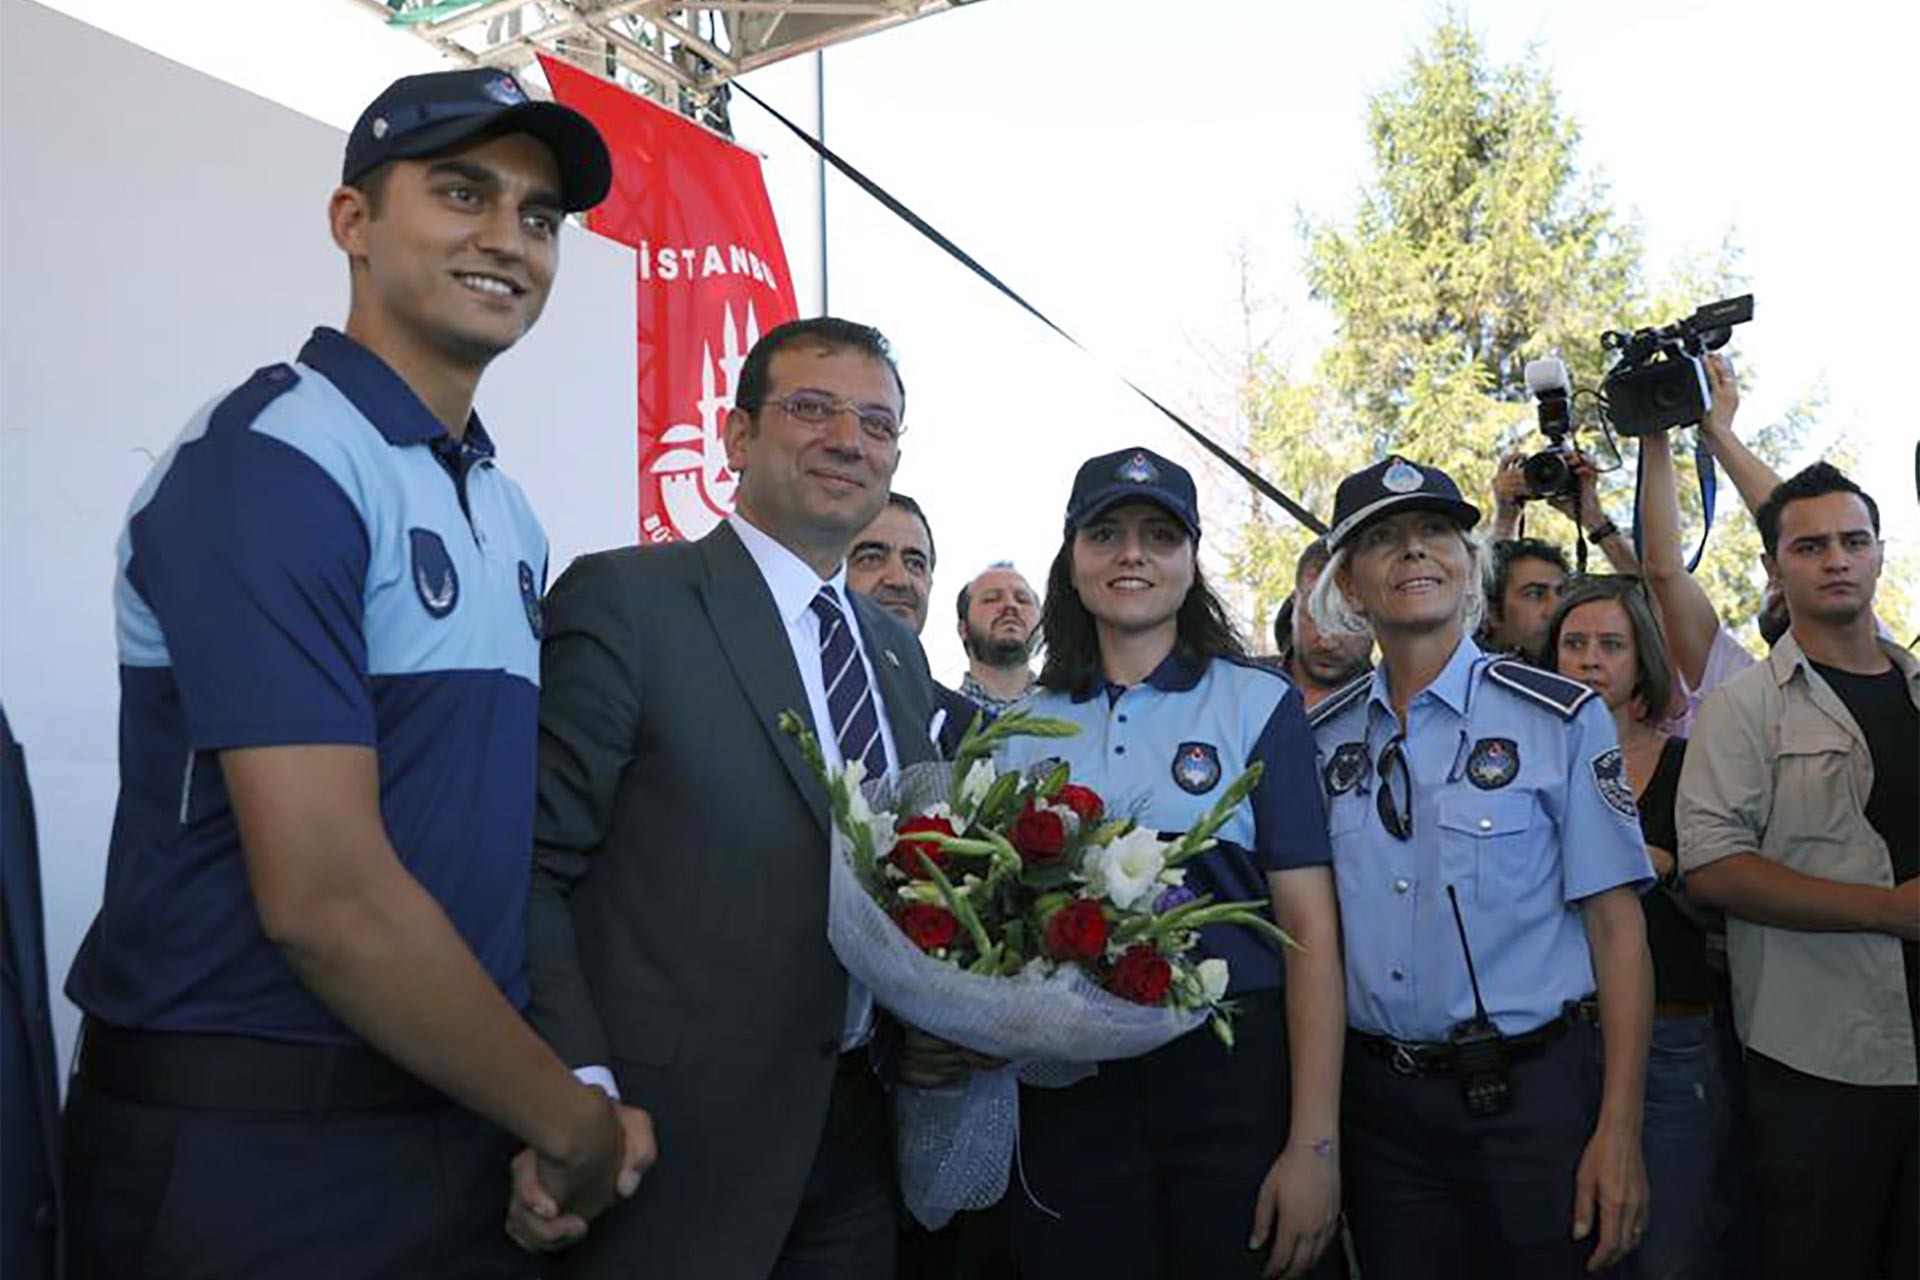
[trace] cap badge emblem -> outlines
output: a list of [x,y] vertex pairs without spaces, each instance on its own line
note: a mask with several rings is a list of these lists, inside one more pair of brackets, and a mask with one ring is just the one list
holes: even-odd
[[1117,470],[1116,474],[1119,479],[1131,483],[1145,485],[1155,483],[1158,478],[1158,470],[1146,456],[1144,452],[1136,451]]
[[1421,489],[1425,483],[1425,478],[1419,469],[1410,464],[1403,459],[1395,458],[1383,475],[1382,484],[1388,491],[1398,494],[1412,493]]
[[515,103],[524,99],[525,95],[513,79],[507,76],[502,76],[490,85],[491,95],[502,102]]
[[389,131],[390,125],[385,117],[376,117],[371,123],[371,132],[374,139],[378,140],[383,139]]

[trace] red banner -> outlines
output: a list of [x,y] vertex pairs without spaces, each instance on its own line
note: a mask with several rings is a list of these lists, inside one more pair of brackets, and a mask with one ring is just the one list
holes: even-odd
[[613,184],[608,198],[587,216],[591,229],[637,249],[639,500],[640,540],[650,542],[700,538],[732,510],[736,479],[726,464],[723,430],[745,354],[762,333],[799,315],[784,251],[756,155],[601,78],[543,55],[540,59],[556,99],[591,118],[613,152]]

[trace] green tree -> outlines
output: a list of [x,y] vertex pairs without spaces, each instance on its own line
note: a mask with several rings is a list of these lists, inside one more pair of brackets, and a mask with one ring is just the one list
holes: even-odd
[[[1613,208],[1604,184],[1577,164],[1580,135],[1534,58],[1496,67],[1464,20],[1442,18],[1397,81],[1372,97],[1367,110],[1372,175],[1347,221],[1303,219],[1304,273],[1312,296],[1332,312],[1334,336],[1312,370],[1300,375],[1267,352],[1252,352],[1240,404],[1257,464],[1282,487],[1325,516],[1340,477],[1392,451],[1447,469],[1491,515],[1490,477],[1503,452],[1542,447],[1523,374],[1528,359],[1561,355],[1578,387],[1596,387],[1606,366],[1600,332],[1674,320],[1705,301],[1741,291],[1737,250],[1730,241],[1709,257],[1681,264],[1649,286],[1638,232]],[[1757,537],[1729,485],[1723,485],[1701,579],[1726,620],[1748,631],[1763,589]],[[1268,617],[1291,588],[1293,561],[1311,534],[1290,521],[1249,522],[1231,566],[1232,577],[1250,595],[1256,623]],[[1822,402],[1813,393],[1775,424],[1739,423],[1744,439],[1779,470],[1804,449]],[[1603,478],[1602,497],[1624,528],[1632,510],[1633,447],[1623,441],[1624,464]],[[1571,546],[1575,530],[1538,502],[1528,507],[1529,532]],[[1680,479],[1686,517],[1698,537],[1699,502],[1688,460]],[[1582,444],[1605,458],[1598,431],[1583,430]],[[1691,460],[1691,431],[1686,431],[1677,452]]]

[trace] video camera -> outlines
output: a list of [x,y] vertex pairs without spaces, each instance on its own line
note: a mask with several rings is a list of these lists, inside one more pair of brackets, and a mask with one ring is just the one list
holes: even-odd
[[1693,315],[1662,328],[1643,328],[1627,334],[1609,330],[1600,336],[1603,348],[1616,354],[1600,388],[1610,420],[1621,435],[1637,437],[1700,421],[1706,414],[1712,399],[1703,354],[1721,347],[1730,339],[1732,326],[1752,320],[1754,296],[1749,294],[1700,306]]

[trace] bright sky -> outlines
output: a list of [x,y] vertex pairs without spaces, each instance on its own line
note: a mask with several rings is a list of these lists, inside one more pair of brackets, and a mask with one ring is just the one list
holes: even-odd
[[[827,54],[827,130],[830,143],[1116,366],[1209,429],[1228,427],[1241,331],[1238,258],[1244,245],[1262,304],[1254,336],[1304,367],[1326,337],[1329,321],[1300,285],[1298,215],[1342,216],[1367,173],[1365,96],[1394,80],[1441,10],[1425,0],[1377,0],[1346,6],[1122,0],[992,0],[846,45]],[[1920,34],[1920,6],[1833,0],[1816,11],[1785,0],[1686,2],[1644,12],[1626,6],[1485,0],[1464,10],[1498,61],[1535,49],[1585,136],[1579,155],[1641,224],[1652,270],[1735,237],[1757,302],[1756,321],[1738,331],[1732,351],[1748,378],[1740,420],[1751,430],[1817,386],[1830,397],[1823,423],[1852,447],[1896,547],[1920,551],[1914,479],[1915,414],[1902,370],[1920,273],[1897,210],[1909,206],[1910,52]],[[1157,413],[837,177],[828,186],[831,307],[884,329],[895,343],[913,404],[897,485],[929,508],[940,555],[927,647],[937,675],[956,680],[964,661],[952,633],[952,594],[987,561],[1011,557],[1039,583],[1056,548],[1072,470],[1091,454],[1140,443],[1191,461],[1195,453]],[[346,0],[275,0],[270,8],[207,0],[53,0],[54,7],[342,128],[390,78],[436,65],[433,51]],[[811,154],[750,104],[735,98],[737,139],[763,153],[805,312],[813,307]],[[747,85],[799,120],[811,111],[810,59],[754,74]],[[1227,548],[1247,499],[1222,472],[1210,488],[1208,547]]]

